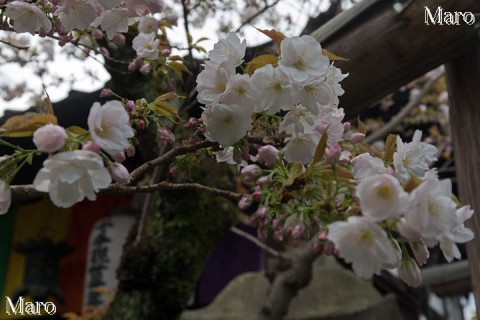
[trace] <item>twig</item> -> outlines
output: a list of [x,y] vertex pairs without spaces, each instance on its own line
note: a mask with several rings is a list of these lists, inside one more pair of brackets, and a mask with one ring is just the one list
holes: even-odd
[[236,234],[248,240],[254,244],[261,249],[265,251],[275,257],[280,258],[285,258],[283,254],[279,252],[262,242],[258,239],[250,234],[234,226],[229,230]]
[[131,184],[132,184],[138,181],[140,177],[150,170],[161,164],[170,160],[179,155],[187,154],[198,150],[215,146],[218,146],[218,143],[206,141],[190,146],[184,147],[177,147],[158,157],[154,159],[143,164],[131,172]]
[[191,35],[189,31],[189,25],[188,18],[190,11],[188,7],[187,0],[182,0],[181,2],[183,9],[183,14],[184,26],[186,34],[188,46],[188,57],[190,61],[193,59],[193,55],[191,43]]
[[366,143],[371,143],[375,141],[380,140],[393,131],[395,127],[401,123],[405,117],[407,117],[411,110],[431,91],[441,74],[427,81],[420,93],[413,97],[407,105],[396,115],[386,124],[379,130],[374,132],[368,136],[365,140]]
[[0,39],[0,43],[2,43],[12,47],[18,50],[27,50],[30,48],[28,47],[24,47],[18,46],[9,42],[5,41]]
[[263,8],[247,19],[235,30],[235,33],[239,32],[242,28],[251,22],[256,18],[261,15],[268,10],[276,5],[281,1],[279,0],[277,0],[270,4],[266,4]]
[[[166,190],[175,191],[188,190],[206,192],[215,195],[220,196],[233,201],[238,201],[242,196],[242,194],[231,191],[210,187],[196,183],[173,183],[164,181],[156,184],[141,186],[129,186],[114,184],[110,185],[108,188],[100,190],[99,194],[117,194],[130,195],[136,193],[150,193],[159,190]],[[45,193],[36,190],[33,185],[16,185],[11,187],[12,198],[21,199],[33,198],[44,195]]]

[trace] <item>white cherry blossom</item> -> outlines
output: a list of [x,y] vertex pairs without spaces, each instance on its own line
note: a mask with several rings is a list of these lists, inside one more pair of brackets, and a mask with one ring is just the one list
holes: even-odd
[[412,177],[423,177],[425,173],[429,168],[430,163],[437,160],[436,156],[437,150],[435,146],[422,142],[421,141],[422,132],[420,130],[416,130],[411,143],[404,143],[401,138],[397,135],[397,150],[393,156],[393,161],[395,169],[400,180],[403,182]]
[[450,233],[444,236],[440,241],[440,247],[444,255],[445,259],[449,262],[453,261],[453,259],[461,259],[461,254],[456,244],[457,243],[464,243],[469,241],[473,239],[474,235],[471,229],[465,228],[464,223],[467,220],[471,218],[474,212],[470,208],[470,206],[465,206],[456,210],[455,217],[455,221],[454,226]]
[[139,57],[151,59],[157,59],[159,56],[158,45],[159,47],[159,39],[155,39],[155,33],[140,33],[133,39],[132,43],[132,47],[136,52]]
[[281,110],[290,110],[293,106],[296,94],[288,76],[278,68],[274,68],[269,64],[256,70],[252,76],[252,85],[254,89],[255,112],[267,111],[272,114],[274,114]]
[[229,79],[224,93],[219,100],[220,103],[227,104],[237,104],[245,108],[253,110],[253,90],[250,77],[247,75],[236,74],[229,78]]
[[227,84],[229,80],[235,73],[234,66],[225,63],[218,65],[213,64],[209,61],[206,61],[204,70],[199,74],[196,80],[197,84],[198,97],[197,98],[200,103],[207,105],[211,105],[218,102],[225,92],[227,88]]
[[128,138],[132,138],[134,134],[129,122],[129,116],[125,109],[119,101],[108,101],[102,106],[97,102],[94,103],[90,111],[87,121],[92,140],[101,148],[113,156],[123,151],[129,146]]
[[320,139],[319,135],[315,133],[308,133],[304,134],[300,134],[294,137],[286,139],[287,144],[285,146],[281,151],[285,158],[289,162],[300,162],[304,164],[308,163],[312,160],[315,153],[316,148]]
[[97,17],[97,12],[95,6],[93,2],[88,0],[65,0],[59,8],[55,13],[59,18],[61,22],[65,29],[69,31],[75,28],[82,30],[89,26]]
[[279,126],[279,131],[284,132],[289,135],[293,136],[297,136],[304,133],[312,132],[315,126],[318,121],[318,116],[314,114],[304,106],[299,104],[293,107],[284,117]]
[[279,63],[279,67],[283,69],[293,80],[300,83],[323,77],[328,73],[330,67],[329,64],[329,59],[322,53],[322,49],[317,40],[313,37],[308,35],[304,35],[300,37],[285,38],[280,44],[281,52]]
[[235,67],[239,66],[243,62],[243,58],[245,54],[246,44],[245,40],[241,41],[238,36],[234,32],[230,32],[225,39],[221,39],[214,45],[214,49],[208,52],[209,58],[211,63],[216,64],[220,64],[225,63],[233,65]]
[[159,25],[159,21],[156,19],[152,17],[141,17],[139,23],[138,28],[141,33],[155,33],[158,31]]
[[47,32],[52,29],[52,24],[46,15],[41,9],[34,5],[23,1],[18,1],[17,0],[6,4],[6,8],[3,14],[14,21],[14,31],[20,33],[27,32],[34,35],[36,31],[43,30]]
[[401,186],[398,180],[394,177],[388,174],[378,174],[362,179],[357,187],[355,194],[359,200],[363,215],[375,221],[382,221],[392,217],[401,215],[405,211],[408,204],[408,196]]
[[385,167],[383,160],[379,158],[371,156],[369,153],[364,153],[357,156],[350,161],[353,165],[352,170],[355,178],[360,180],[376,174],[387,173],[387,169]]
[[253,108],[249,109],[238,105],[215,104],[206,108],[201,117],[205,125],[205,136],[207,140],[220,143],[223,146],[230,146],[245,136],[248,131],[252,129],[252,116]]
[[100,26],[106,33],[109,40],[112,40],[117,33],[124,33],[128,31],[129,19],[129,14],[127,9],[121,8],[113,8],[103,12],[93,21],[91,25],[95,27]]
[[375,274],[379,275],[384,266],[395,264],[397,260],[395,249],[382,228],[368,218],[351,216],[346,222],[340,221],[330,224],[327,238],[335,244],[340,256],[347,262],[351,263],[355,274],[364,279],[369,279]]
[[36,190],[43,192],[48,192],[51,200],[57,207],[67,208],[78,202],[83,200],[85,197],[92,201],[96,199],[96,194],[100,189],[107,188],[111,182],[111,178],[108,170],[104,167],[103,162],[100,156],[94,152],[83,150],[70,151],[58,153],[45,160],[43,164],[43,168],[38,172],[34,180],[33,184]]

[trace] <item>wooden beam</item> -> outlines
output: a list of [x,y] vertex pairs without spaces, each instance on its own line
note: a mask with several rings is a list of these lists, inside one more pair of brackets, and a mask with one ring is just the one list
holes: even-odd
[[475,211],[473,217],[467,222],[467,226],[472,229],[475,234],[475,239],[467,243],[467,250],[473,289],[477,307],[477,318],[480,318],[480,199],[479,195],[480,189],[480,76],[480,46],[472,46],[465,54],[446,65],[446,71],[450,110],[450,122],[452,134],[458,185],[461,202],[470,204]]
[[372,104],[394,90],[458,56],[477,39],[475,27],[462,22],[459,26],[425,25],[425,5],[433,12],[440,6],[445,11],[480,12],[480,1],[476,0],[453,1],[449,0],[415,0],[399,15],[393,8],[393,0],[364,0],[353,8],[342,13],[311,34],[327,49],[350,60],[336,63],[343,71],[351,74],[341,83],[346,92],[340,99],[340,107],[344,108],[348,117],[353,117],[364,111]]

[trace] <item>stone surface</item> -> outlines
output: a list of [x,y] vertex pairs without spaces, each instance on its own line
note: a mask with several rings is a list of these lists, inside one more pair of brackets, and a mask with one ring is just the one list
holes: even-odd
[[[286,320],[358,320],[367,319],[371,320],[400,319],[399,310],[394,296],[383,297],[368,283],[358,278],[351,272],[341,267],[331,258],[322,257],[314,264],[314,277],[310,285],[299,293],[297,297],[292,301]],[[180,320],[255,320],[263,304],[270,284],[262,272],[244,274],[234,279],[217,297],[212,304],[203,309],[184,312]]]

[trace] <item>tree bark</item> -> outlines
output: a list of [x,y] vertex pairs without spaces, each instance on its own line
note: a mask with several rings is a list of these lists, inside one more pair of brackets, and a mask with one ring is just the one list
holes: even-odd
[[346,92],[340,99],[340,107],[344,108],[348,118],[354,117],[366,110],[369,106],[391,92],[431,70],[461,55],[469,45],[477,41],[477,31],[474,26],[468,25],[461,20],[459,26],[437,25],[425,25],[425,5],[434,13],[437,7],[442,7],[443,11],[480,12],[480,1],[476,0],[453,1],[449,0],[414,0],[400,15],[394,10],[392,1],[376,0],[364,0],[351,9],[340,14],[311,34],[327,49],[338,55],[349,59],[349,61],[339,61],[335,63],[342,71],[351,74],[341,83]]
[[480,145],[479,132],[480,114],[480,46],[471,46],[467,53],[446,65],[447,86],[449,95],[450,113],[450,122],[453,140],[456,170],[456,174],[461,202],[469,203],[476,212],[466,224],[475,234],[476,238],[466,244],[473,289],[477,307],[477,318],[480,318],[480,243],[479,239],[480,231],[480,198],[478,194],[480,187]]

